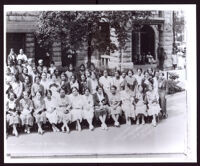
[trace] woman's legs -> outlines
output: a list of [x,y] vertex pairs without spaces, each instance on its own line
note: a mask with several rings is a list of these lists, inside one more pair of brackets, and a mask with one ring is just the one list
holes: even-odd
[[16,136],[18,136],[17,127],[16,129],[16,124],[13,124],[13,134]]
[[42,125],[42,123],[40,122],[37,123],[38,127],[38,132],[39,134],[43,134],[44,130],[43,132]]
[[156,124],[156,115],[154,114],[153,117],[152,124],[155,128]]
[[79,120],[75,121],[77,122],[77,127],[78,131],[81,131],[81,127],[80,122]]
[[87,119],[87,121],[89,125],[89,129],[92,130],[94,129],[94,126],[92,124],[92,118],[88,118],[90,119]]
[[67,120],[63,121],[62,131],[65,132],[65,127],[68,134],[70,131],[68,126],[68,122],[70,121],[65,121]]
[[140,115],[142,116],[142,124],[144,125],[145,124],[144,115]]
[[140,115],[137,115],[137,119],[136,124],[139,125]]

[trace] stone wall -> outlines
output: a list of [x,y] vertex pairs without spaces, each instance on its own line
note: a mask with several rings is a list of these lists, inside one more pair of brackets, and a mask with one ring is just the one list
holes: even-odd
[[35,56],[35,37],[33,33],[26,33],[25,36],[25,52],[28,58],[33,58],[34,60]]

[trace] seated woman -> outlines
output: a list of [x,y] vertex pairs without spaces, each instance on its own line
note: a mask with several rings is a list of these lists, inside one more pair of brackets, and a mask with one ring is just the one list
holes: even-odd
[[52,92],[51,90],[47,90],[47,93],[45,98],[44,98],[46,109],[46,116],[49,122],[52,126],[52,127],[53,132],[57,132],[61,131],[56,127],[56,125],[58,122],[58,116],[56,106],[57,103],[56,98],[52,97]]
[[71,104],[69,99],[68,96],[66,96],[65,90],[61,88],[60,91],[60,95],[58,99],[57,100],[57,108],[56,106],[58,117],[58,123],[63,123],[62,128],[61,126],[62,132],[68,131],[67,132],[68,134],[70,131],[69,126],[68,128],[68,124],[71,120],[71,112],[70,114],[71,108]]
[[17,126],[20,122],[20,120],[18,112],[18,107],[16,101],[16,96],[12,91],[8,93],[8,100],[6,104],[6,118],[9,126],[12,126],[13,129],[12,134],[15,134],[13,135],[18,136]]
[[134,99],[134,95],[133,90],[132,92],[129,86],[130,85],[126,85],[125,88],[125,90],[121,91],[120,96],[121,96],[122,104],[122,109],[125,115],[126,120],[126,124],[129,125],[131,125],[131,118],[135,119],[136,115],[135,117],[135,109],[133,103]]
[[85,91],[84,95],[82,96],[83,98],[83,119],[86,119],[89,125],[89,129],[92,130],[94,129],[94,125],[93,127],[92,123],[94,115],[94,104],[93,97],[90,93],[89,88],[86,88]]
[[112,117],[114,121],[114,126],[119,127],[120,125],[119,120],[118,122],[119,117],[121,114],[122,110],[121,105],[121,101],[119,93],[117,91],[117,87],[113,85],[112,85],[110,89],[111,92],[108,97],[109,97],[110,112]]
[[26,91],[23,92],[23,97],[20,101],[19,104],[20,102],[20,109],[21,113],[20,117],[22,124],[22,126],[25,126],[24,132],[29,134],[30,132],[30,127],[34,126],[33,125],[33,123],[34,119],[32,115],[33,107],[33,103],[31,99],[29,97],[29,93]]
[[35,120],[38,126],[38,132],[39,134],[43,134],[44,132],[44,130],[42,128],[42,124],[45,124],[46,122],[45,108],[46,108],[44,99],[43,98],[41,92],[37,91],[39,92],[36,92],[36,96],[33,100],[34,111],[33,115],[35,118]]
[[94,105],[95,117],[99,119],[100,119],[101,123],[101,127],[104,131],[104,129],[107,130],[108,128],[105,122],[109,109],[109,102],[108,97],[106,93],[104,93],[103,88],[101,86],[97,86],[96,91],[98,91],[94,94],[93,98],[94,96]]
[[137,87],[134,99],[135,111],[137,119],[136,125],[137,124],[139,124],[140,116],[142,119],[142,123],[144,126],[145,122],[144,117],[147,116],[147,109],[146,105],[145,98],[143,91],[143,89],[141,85],[137,86]]
[[82,96],[80,95],[79,94],[77,87],[73,87],[72,90],[72,94],[69,95],[70,102],[72,107],[70,114],[71,114],[71,122],[74,122],[75,120],[76,124],[76,129],[79,131],[81,131],[81,127],[80,122],[82,122],[82,115],[83,105]]
[[148,108],[147,112],[149,116],[153,116],[152,124],[155,128],[156,124],[156,115],[157,117],[161,109],[159,103],[159,96],[157,92],[153,89],[153,85],[151,84],[149,84],[148,89],[148,91],[146,93],[146,97],[148,104]]

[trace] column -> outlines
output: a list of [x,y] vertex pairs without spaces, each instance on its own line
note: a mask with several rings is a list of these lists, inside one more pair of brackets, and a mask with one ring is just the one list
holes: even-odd
[[34,60],[35,56],[35,37],[33,33],[26,33],[25,36],[25,54],[26,54],[28,58],[33,58]]

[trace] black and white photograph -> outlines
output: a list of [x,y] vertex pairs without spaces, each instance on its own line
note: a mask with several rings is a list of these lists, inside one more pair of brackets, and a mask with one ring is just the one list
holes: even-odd
[[196,9],[195,5],[78,5],[4,5],[4,127],[4,156],[5,162],[52,162],[71,162],[77,158],[74,162],[89,159],[96,162],[107,161],[117,162],[122,161],[126,162],[171,161],[196,161],[196,48]]

